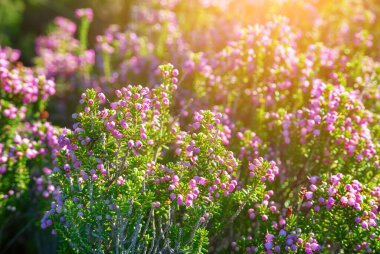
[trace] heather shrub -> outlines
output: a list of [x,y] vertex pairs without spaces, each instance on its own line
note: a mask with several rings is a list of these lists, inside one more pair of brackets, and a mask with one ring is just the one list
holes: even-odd
[[316,253],[320,252],[335,253],[344,250],[353,250],[359,252],[363,251],[367,252],[378,251],[378,208],[377,204],[378,194],[378,188],[374,183],[363,184],[349,176],[338,173],[337,175],[324,176],[320,177],[314,176],[310,177],[310,183],[300,191],[297,206],[279,210],[275,206],[271,206],[269,214],[259,217],[255,216],[256,211],[262,211],[262,205],[256,205],[247,211],[247,215],[253,222],[244,235],[236,242],[232,243],[233,248],[237,251],[270,253],[274,252],[305,253]]
[[35,195],[39,195],[45,198],[49,197],[54,191],[54,186],[50,184],[47,178],[51,171],[51,160],[49,157],[54,150],[57,143],[57,131],[50,123],[46,121],[48,114],[45,109],[48,98],[55,93],[55,83],[43,76],[39,76],[34,73],[32,69],[23,66],[16,62],[20,54],[18,51],[8,48],[0,48],[0,107],[1,111],[0,120],[1,124],[0,145],[0,189],[1,195],[0,204],[0,208],[1,215],[4,215],[5,210],[16,211],[16,203],[25,201],[23,198],[25,191],[30,190]]
[[55,160],[57,162],[52,178],[60,192],[42,221],[41,227],[53,227],[52,233],[62,235],[71,248],[79,251],[100,252],[179,252],[202,253],[207,251],[210,230],[213,237],[226,227],[223,222],[235,215],[233,210],[221,214],[224,206],[235,207],[241,201],[264,199],[262,192],[265,188],[265,181],[273,181],[278,171],[274,163],[269,164],[261,159],[254,167],[252,163],[250,176],[253,180],[239,181],[238,171],[239,161],[235,159],[233,153],[224,147],[218,133],[220,126],[220,116],[208,111],[201,111],[195,114],[189,131],[182,131],[168,112],[172,93],[176,88],[178,71],[170,65],[160,67],[164,80],[160,86],[153,88],[128,86],[116,91],[117,100],[110,103],[111,108],[101,107],[106,99],[104,95],[88,89],[83,95],[81,102],[84,106],[84,111],[74,115],[76,121],[73,131],[65,130],[59,139],[60,149]]

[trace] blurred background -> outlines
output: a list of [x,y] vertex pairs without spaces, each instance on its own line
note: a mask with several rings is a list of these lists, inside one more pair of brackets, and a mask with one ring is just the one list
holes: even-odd
[[74,10],[80,8],[92,8],[96,14],[90,30],[90,39],[94,39],[95,35],[102,34],[107,27],[111,24],[118,24],[122,26],[128,23],[129,17],[129,9],[135,0],[41,0],[0,0],[0,45],[7,46],[20,49],[22,53],[21,58],[24,64],[31,65],[31,60],[35,53],[34,46],[35,38],[45,32],[49,25],[56,16],[63,16],[69,19],[75,19],[75,15]]
[[[344,25],[351,23],[344,18],[356,17],[358,13],[363,14],[363,10],[368,11],[376,16],[380,16],[380,5],[378,0],[340,0],[336,1],[326,0],[249,0],[235,1],[223,0],[217,1],[211,0],[177,1],[162,1],[165,2],[177,2],[176,12],[181,12],[183,17],[179,17],[179,21],[187,24],[180,24],[184,30],[189,29],[193,30],[204,29],[207,24],[202,21],[207,21],[212,15],[226,23],[234,22],[238,19],[246,24],[252,24],[264,21],[271,14],[276,14],[287,16],[297,27],[310,29],[310,24],[316,25],[315,21],[322,21],[331,25],[337,23]],[[49,26],[56,16],[62,16],[75,21],[74,10],[80,8],[93,8],[95,15],[89,33],[90,45],[94,44],[96,35],[103,34],[106,28],[113,24],[117,24],[124,28],[131,20],[131,7],[135,5],[143,5],[145,1],[133,0],[0,0],[0,45],[20,49],[22,53],[21,60],[26,65],[32,65],[32,59],[35,55],[35,40],[38,35],[46,34]],[[327,13],[329,17],[318,16],[320,13]],[[322,36],[334,37],[334,35],[326,33]],[[198,12],[191,16],[191,10]],[[189,12],[183,12],[182,8],[188,9]],[[221,13],[218,8],[225,9]],[[376,29],[380,28],[377,22]],[[337,16],[340,20],[334,20]],[[200,2],[202,7],[197,6]]]

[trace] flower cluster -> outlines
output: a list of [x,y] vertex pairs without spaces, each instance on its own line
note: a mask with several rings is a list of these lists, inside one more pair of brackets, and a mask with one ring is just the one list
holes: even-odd
[[[300,202],[296,211],[291,207],[279,211],[274,202],[270,202],[271,206],[265,211],[264,206],[268,206],[268,201],[258,204],[247,210],[247,215],[252,222],[251,231],[248,227],[247,235],[243,235],[237,242],[232,242],[231,246],[232,250],[250,252],[277,253],[286,252],[293,253],[300,251],[307,253],[317,253],[322,250],[335,251],[346,249],[369,252],[378,250],[379,231],[378,226],[378,195],[379,187],[363,184],[349,176],[338,173],[337,175],[319,177],[315,176],[310,177],[310,185],[300,191]],[[273,195],[273,191],[268,191],[266,201]]]
[[47,175],[49,175],[51,164],[49,154],[54,150],[57,143],[56,129],[49,123],[45,120],[49,114],[45,110],[48,98],[55,93],[55,83],[43,76],[36,76],[32,69],[28,68],[16,63],[19,53],[10,49],[1,50],[0,83],[0,124],[0,207],[1,215],[3,215],[4,209],[15,210],[16,201],[20,200],[25,191],[29,189],[28,186],[31,178],[36,185],[35,191],[31,190],[33,194],[41,193],[45,198],[54,192],[54,186],[48,183]]
[[[368,172],[368,168],[354,172],[349,168],[344,168],[342,163],[336,170],[339,172],[348,172],[354,175],[364,174],[369,176],[371,172],[376,175],[376,170],[379,166],[379,158],[371,131],[373,115],[370,111],[366,110],[355,92],[349,92],[342,86],[338,85],[334,86],[325,84],[319,80],[315,80],[312,85],[310,103],[308,107],[302,108],[295,113],[285,113],[280,121],[275,115],[275,124],[281,125],[282,132],[283,143],[294,149],[309,149],[303,152],[308,157],[308,161],[314,160],[313,165],[319,165],[318,171],[320,174],[323,166],[328,165],[335,160],[340,160],[349,161],[354,164],[359,163],[365,164],[369,162],[374,166]],[[312,170],[314,166],[310,163],[309,174],[317,173]],[[322,146],[318,145],[321,143],[325,144]]]
[[306,189],[302,190],[300,194],[303,197],[302,206],[305,210],[305,220],[312,225],[309,230],[316,236],[324,236],[331,241],[327,247],[329,249],[355,249],[358,251],[364,250],[368,252],[374,251],[378,251],[379,246],[377,241],[379,237],[378,220],[378,186],[372,186],[367,184],[363,184],[349,176],[338,173],[338,174],[320,178],[315,176],[310,178],[310,186]]
[[[75,74],[79,71],[83,71],[86,65],[93,64],[95,59],[94,52],[91,50],[82,49],[81,42],[74,37],[77,29],[77,25],[71,21],[63,17],[56,17],[54,23],[54,27],[51,33],[47,36],[41,36],[37,38],[36,45],[36,50],[38,57],[36,60],[37,65],[41,67],[38,69],[40,73],[44,74],[48,77],[61,77],[66,78]],[[89,15],[86,11],[78,10],[77,16],[82,17],[86,17]]]

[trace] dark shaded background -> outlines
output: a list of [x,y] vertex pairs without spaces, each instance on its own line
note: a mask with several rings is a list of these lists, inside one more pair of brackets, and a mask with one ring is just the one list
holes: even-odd
[[35,53],[34,48],[34,41],[36,36],[44,34],[49,24],[57,16],[63,16],[75,21],[74,9],[92,7],[95,13],[94,20],[90,30],[90,42],[93,42],[96,35],[101,33],[111,24],[117,24],[124,26],[129,21],[129,9],[132,3],[138,0],[0,0],[0,46],[10,46],[21,50],[22,54],[21,60],[27,65],[32,64],[31,60]]

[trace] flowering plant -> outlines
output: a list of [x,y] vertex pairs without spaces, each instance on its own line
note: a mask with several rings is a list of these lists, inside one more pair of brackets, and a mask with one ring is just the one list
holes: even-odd
[[19,52],[8,48],[0,48],[0,123],[0,211],[2,215],[6,209],[12,211],[16,209],[15,204],[29,187],[29,180],[34,178],[35,190],[47,198],[54,190],[54,186],[48,183],[47,175],[50,173],[51,160],[48,155],[54,150],[57,143],[57,131],[50,123],[45,121],[48,115],[45,109],[48,98],[55,93],[55,83],[43,76],[36,76],[32,69],[28,68],[16,63],[19,56]]

